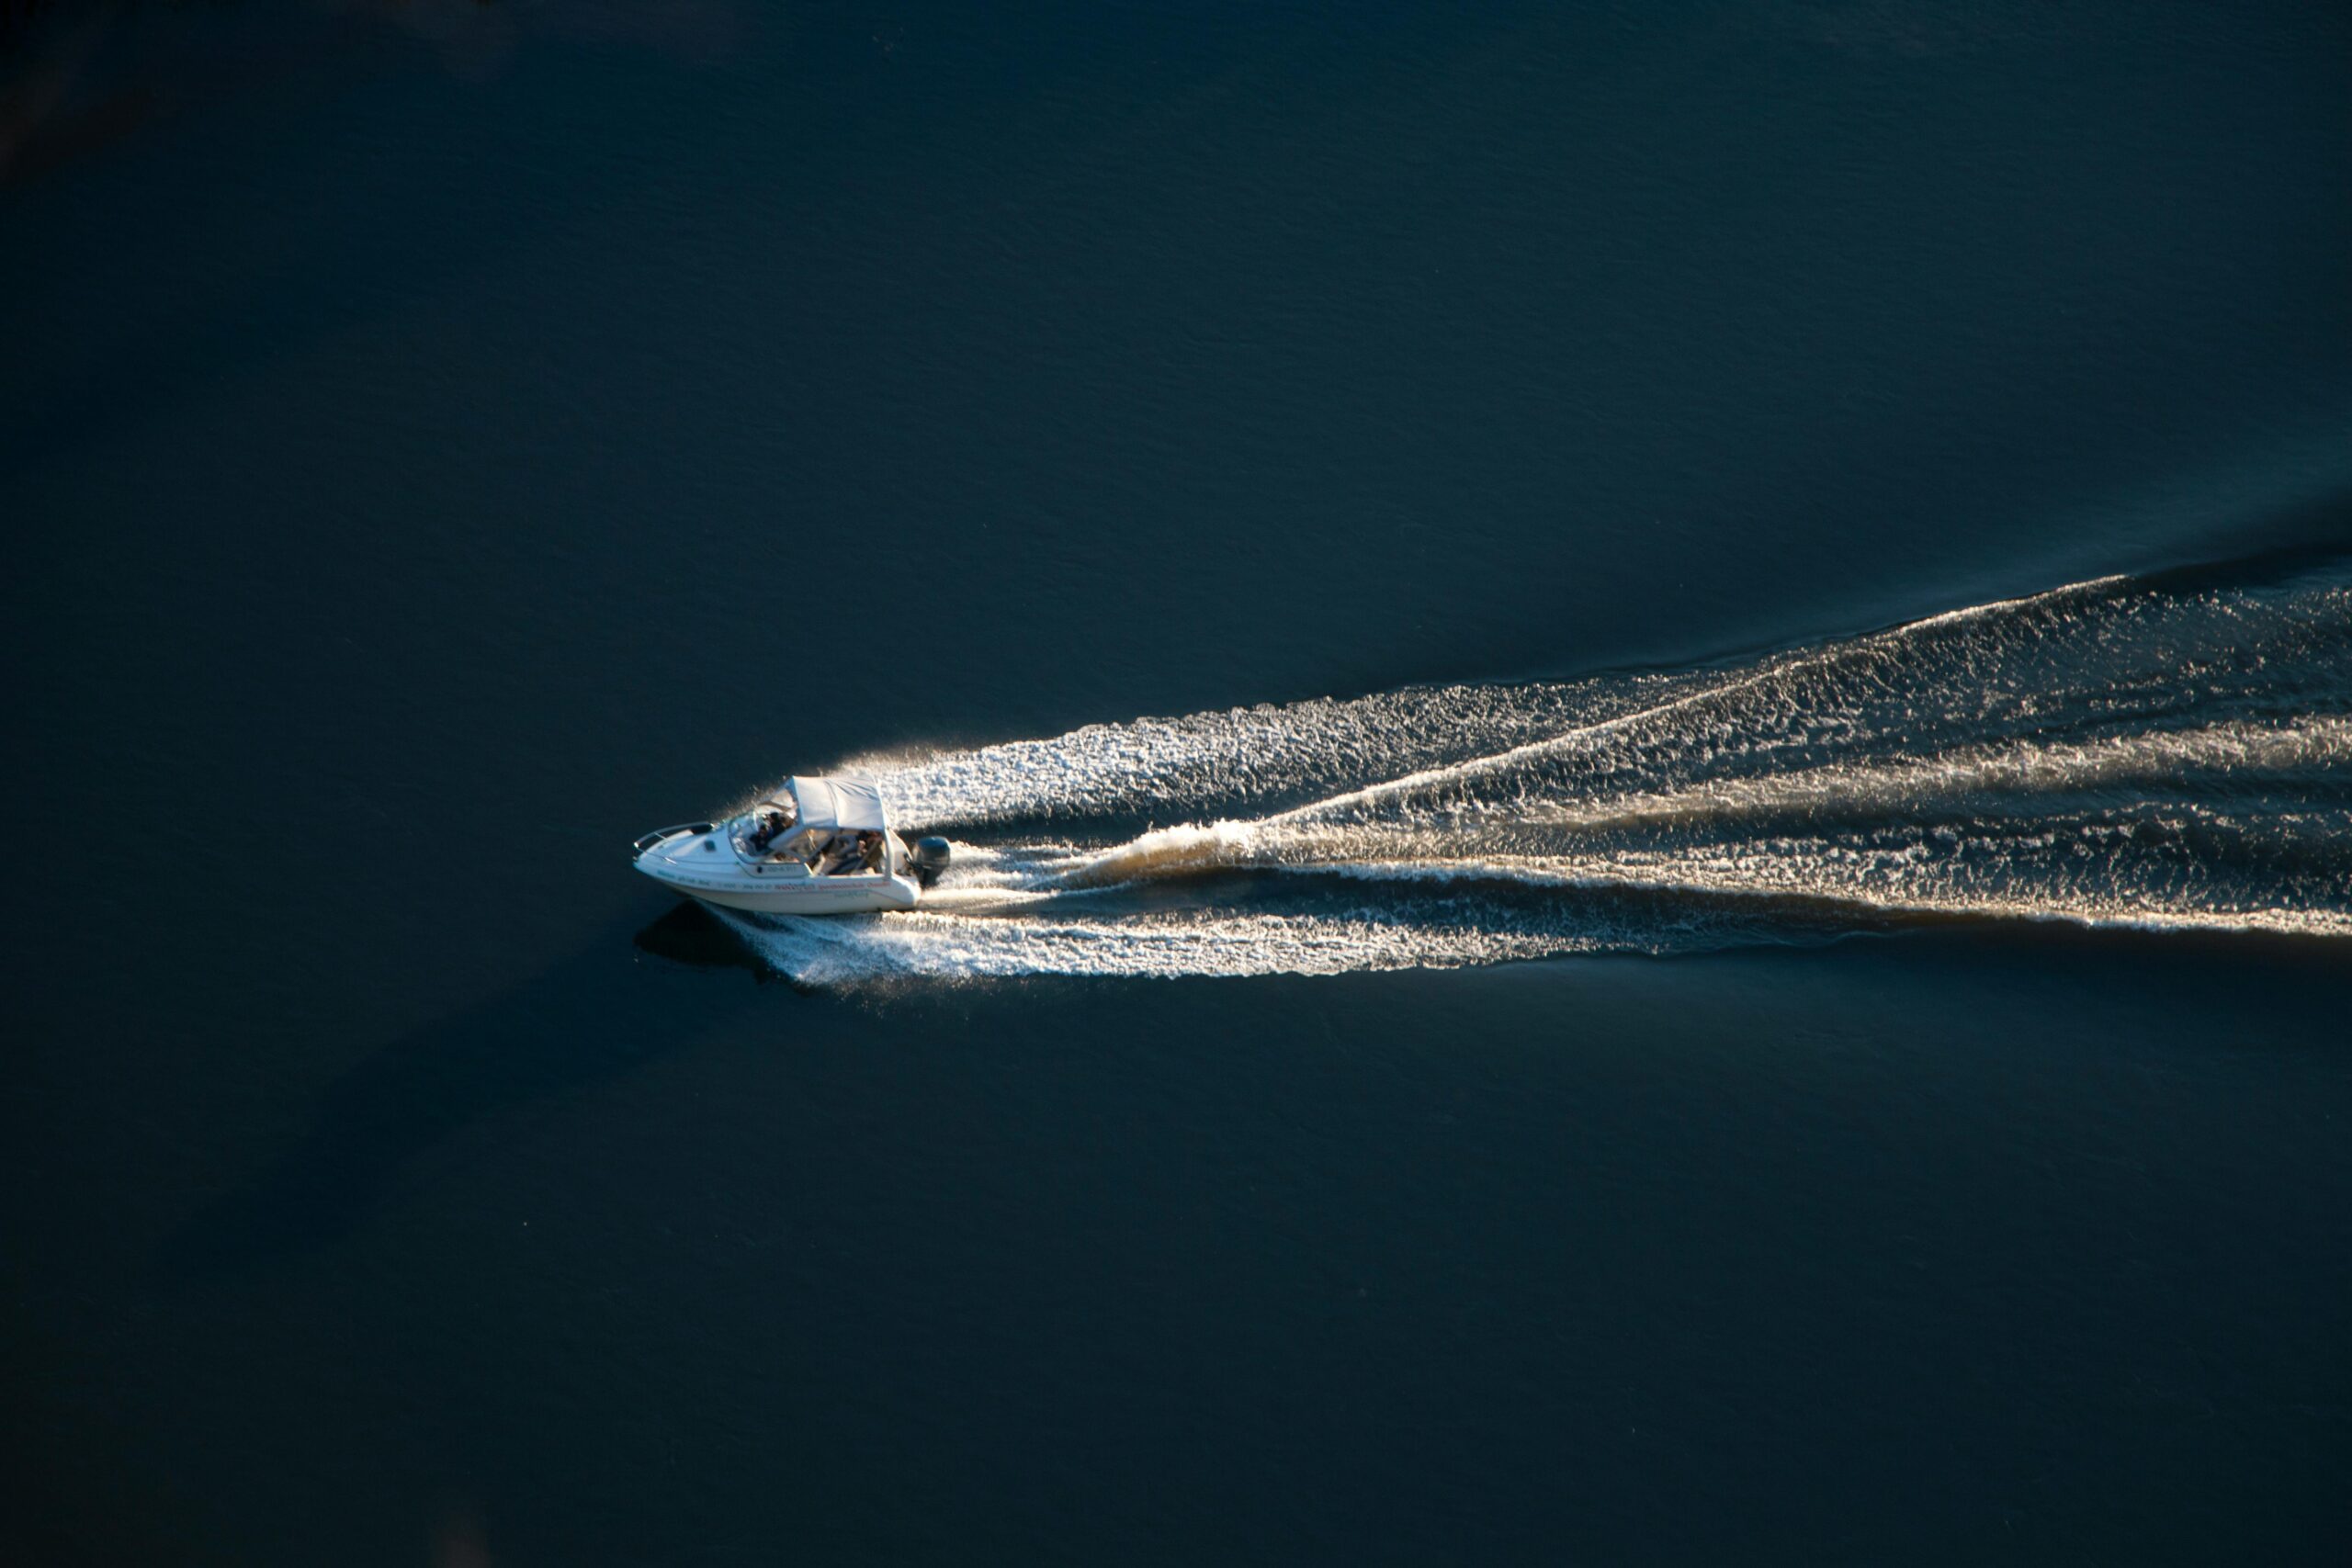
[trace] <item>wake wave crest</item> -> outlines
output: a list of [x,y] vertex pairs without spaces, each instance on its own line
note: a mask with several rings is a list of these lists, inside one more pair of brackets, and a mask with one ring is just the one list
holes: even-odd
[[2352,581],[2340,562],[2262,586],[2180,589],[2156,580],[2103,579],[1764,659],[1741,668],[1516,684],[1457,685],[1090,727],[1058,738],[865,761],[905,825],[957,837],[956,866],[918,911],[852,920],[740,920],[747,942],[775,969],[809,983],[1023,975],[1232,975],[1471,964],[1584,952],[1678,952],[1739,942],[1803,940],[1921,919],[1973,917],[2352,937]]

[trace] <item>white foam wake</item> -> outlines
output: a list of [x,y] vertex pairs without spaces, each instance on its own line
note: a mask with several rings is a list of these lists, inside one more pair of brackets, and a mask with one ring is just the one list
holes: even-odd
[[746,942],[777,970],[819,985],[895,976],[1258,975],[1480,964],[1592,951],[1666,952],[1952,917],[2352,937],[2352,591],[2340,566],[2269,585],[2191,591],[2109,578],[1725,669],[1534,684],[1444,687],[1089,728],[1055,739],[868,761],[900,821],[956,835],[956,866],[916,913],[834,921],[742,922]]

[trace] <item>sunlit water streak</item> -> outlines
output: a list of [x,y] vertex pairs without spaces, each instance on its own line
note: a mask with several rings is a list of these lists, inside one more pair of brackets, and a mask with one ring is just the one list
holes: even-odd
[[2341,561],[2279,583],[2193,589],[2114,577],[1964,610],[1728,669],[1517,684],[1449,686],[1087,728],[1058,738],[857,762],[877,777],[903,825],[956,837],[956,866],[917,912],[848,919],[736,921],[753,951],[780,972],[808,983],[1038,975],[1245,975],[1475,964],[1584,952],[1682,952],[1741,942],[1808,940],[1924,918],[2035,920],[2352,937],[2352,584]]

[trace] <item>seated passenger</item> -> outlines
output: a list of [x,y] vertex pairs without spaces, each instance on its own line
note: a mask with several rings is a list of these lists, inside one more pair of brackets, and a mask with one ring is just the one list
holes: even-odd
[[884,869],[885,852],[884,835],[878,831],[865,830],[857,835],[858,852],[862,870],[868,873],[879,872]]
[[856,837],[850,832],[837,832],[827,845],[815,868],[819,875],[827,875],[855,872],[862,869],[860,853]]
[[773,807],[763,807],[755,814],[753,826],[745,838],[746,846],[754,854],[764,853],[776,837],[788,825],[786,814]]

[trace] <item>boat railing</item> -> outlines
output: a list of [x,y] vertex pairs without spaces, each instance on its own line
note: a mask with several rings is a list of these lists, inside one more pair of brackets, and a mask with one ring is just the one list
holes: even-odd
[[633,840],[632,858],[641,855],[649,850],[672,838],[683,835],[691,836],[709,833],[717,825],[708,821],[671,826],[654,830]]

